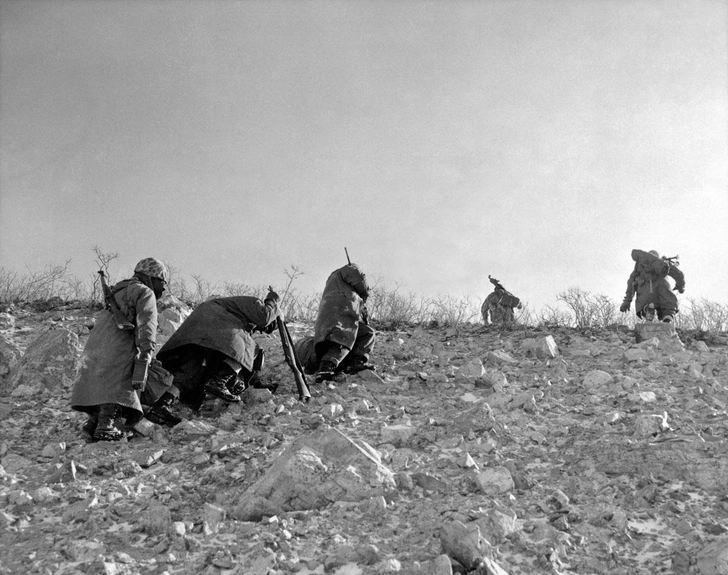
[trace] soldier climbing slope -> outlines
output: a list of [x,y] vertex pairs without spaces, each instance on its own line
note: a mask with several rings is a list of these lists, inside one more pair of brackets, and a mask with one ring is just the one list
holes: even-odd
[[174,386],[179,389],[179,397],[181,402],[196,410],[200,408],[207,394],[232,402],[242,401],[239,395],[247,386],[264,387],[257,375],[262,366],[262,351],[251,335],[255,330],[270,333],[275,329],[280,296],[271,289],[263,301],[253,296],[235,296],[212,299],[198,305],[161,349],[157,355],[164,367],[174,375]]
[[[87,437],[97,440],[120,440],[125,434],[125,428],[134,424],[146,413],[151,414],[164,409],[162,404],[175,393],[171,385],[172,378],[152,357],[156,347],[157,317],[157,301],[165,290],[169,275],[165,264],[154,258],[145,258],[136,265],[133,277],[119,282],[109,289],[105,284],[107,308],[99,314],[84,349],[82,367],[72,390],[71,408],[88,414],[88,419],[81,430]],[[144,379],[138,379],[135,364],[146,366]],[[165,422],[171,425],[178,423],[180,419],[172,419]]]
[[521,300],[505,289],[499,281],[489,275],[488,279],[494,286],[494,291],[489,294],[482,305],[481,310],[483,321],[486,325],[491,324],[505,326],[509,326],[515,324],[515,317],[514,308],[522,309]]
[[[628,284],[624,299],[620,309],[622,313],[629,311],[632,300],[636,293],[635,311],[638,317],[651,322],[657,314],[657,319],[664,322],[672,322],[678,310],[678,301],[673,291],[684,293],[685,285],[684,275],[678,267],[677,255],[673,258],[660,257],[658,252],[654,250],[647,252],[635,249],[630,253],[635,263],[634,269],[629,277]],[[672,291],[666,278],[668,275],[674,279],[675,285]]]
[[331,273],[326,282],[322,296],[314,329],[314,336],[299,340],[296,344],[297,353],[306,372],[316,374],[316,382],[331,380],[339,373],[353,373],[374,368],[368,361],[373,348],[376,336],[375,330],[368,325],[368,316],[365,304],[369,295],[369,290],[364,273],[354,264],[349,263]]

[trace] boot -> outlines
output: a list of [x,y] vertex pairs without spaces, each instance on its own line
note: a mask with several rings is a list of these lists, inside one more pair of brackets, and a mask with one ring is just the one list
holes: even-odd
[[357,356],[344,368],[344,372],[348,374],[353,374],[357,373],[361,371],[370,370],[374,371],[376,370],[375,366],[369,363],[366,358],[361,356]]
[[244,379],[236,376],[236,378],[229,384],[228,388],[230,392],[234,395],[240,395],[247,389],[248,385]]
[[654,321],[656,312],[654,304],[647,304],[643,309],[643,316],[646,322],[650,322]]
[[209,394],[222,399],[228,402],[240,402],[241,400],[240,396],[230,392],[228,388],[228,382],[234,376],[225,376],[215,375],[205,385],[205,392]]
[[94,408],[93,411],[88,413],[88,419],[83,425],[81,429],[83,435],[89,440],[93,440],[95,430],[98,424],[98,408]]
[[94,440],[113,441],[120,440],[124,435],[121,429],[117,425],[117,416],[118,406],[115,404],[103,404],[99,407],[98,422],[93,435]]
[[337,365],[335,362],[328,360],[322,360],[320,364],[319,368],[315,376],[315,382],[320,383],[324,381],[329,381],[333,380],[336,372]]
[[183,420],[174,414],[170,409],[176,402],[176,397],[169,393],[165,393],[149,410],[145,415],[148,420],[154,423],[165,426],[173,427],[181,422]]

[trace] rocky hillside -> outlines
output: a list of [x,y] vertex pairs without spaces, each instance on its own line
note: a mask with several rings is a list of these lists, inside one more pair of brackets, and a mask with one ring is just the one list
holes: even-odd
[[[9,308],[0,321],[0,573],[77,574],[331,574],[346,575],[390,573],[444,575],[452,573],[503,574],[728,574],[728,350],[725,337],[678,337],[663,325],[649,331],[499,330],[474,325],[458,329],[417,328],[380,332],[372,361],[379,369],[325,386],[312,385],[312,401],[300,404],[276,336],[256,336],[267,355],[264,379],[279,383],[278,391],[248,390],[244,403],[229,406],[210,399],[199,413],[180,410],[186,421],[171,430],[142,420],[130,441],[86,443],[78,431],[85,417],[68,409],[70,391],[93,316],[87,310],[61,307],[46,312]],[[311,325],[289,325],[295,339],[311,332]],[[181,318],[171,311],[161,329],[169,332]]]

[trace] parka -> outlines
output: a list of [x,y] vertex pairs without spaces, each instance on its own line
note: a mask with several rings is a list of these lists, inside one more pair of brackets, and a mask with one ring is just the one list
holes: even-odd
[[367,283],[365,274],[354,264],[348,264],[331,273],[326,282],[319,307],[317,319],[314,328],[314,342],[316,346],[325,341],[331,341],[351,350],[356,340],[359,325],[362,320],[361,309],[369,295],[369,287]]
[[271,300],[262,301],[253,296],[233,296],[209,300],[198,305],[160,350],[157,356],[164,365],[166,359],[172,356],[174,351],[186,345],[196,345],[220,352],[238,362],[248,371],[252,371],[257,345],[251,334],[256,328],[263,330],[276,319],[278,312],[277,305]]
[[487,296],[481,307],[481,313],[483,321],[486,325],[490,323],[495,324],[509,324],[515,322],[515,315],[513,310],[517,307],[521,309],[521,300],[504,289],[497,288]]
[[641,316],[643,308],[651,302],[658,309],[668,312],[678,313],[678,301],[666,278],[669,274],[675,282],[675,290],[683,293],[685,286],[684,273],[675,265],[671,265],[668,261],[641,250],[636,249],[631,252],[632,259],[636,262],[634,269],[630,275],[624,299],[625,304],[630,304],[636,292],[635,310],[637,314]]
[[[126,420],[142,418],[143,410],[139,393],[131,386],[133,363],[138,350],[154,352],[156,348],[157,314],[156,298],[152,289],[134,277],[115,284],[111,290],[121,311],[136,327],[132,330],[122,330],[118,328],[112,312],[104,309],[98,315],[83,351],[79,376],[72,389],[71,406],[75,410],[87,412],[100,405],[110,403],[123,407]],[[150,377],[147,386],[145,402],[149,406],[162,395],[171,382],[171,378],[160,382]]]

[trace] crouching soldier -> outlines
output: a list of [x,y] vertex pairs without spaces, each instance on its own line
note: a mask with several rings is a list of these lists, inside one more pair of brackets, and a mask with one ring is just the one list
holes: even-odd
[[[675,315],[678,311],[678,301],[673,291],[684,293],[685,286],[684,273],[677,267],[678,263],[675,258],[668,258],[660,257],[658,252],[654,250],[647,252],[636,249],[631,252],[632,258],[635,262],[635,266],[628,280],[628,284],[624,299],[620,308],[623,313],[629,311],[632,300],[636,294],[635,308],[637,317],[652,322],[656,315],[658,320],[668,323],[673,321]],[[675,282],[675,286],[671,289],[667,279],[668,274]]]
[[481,308],[481,312],[484,324],[488,325],[491,324],[503,326],[510,326],[515,324],[515,315],[514,308],[522,309],[522,305],[520,299],[512,294],[501,285],[499,281],[489,275],[489,280],[494,286],[494,291],[487,296]]
[[[136,265],[133,277],[116,283],[106,294],[106,309],[100,312],[84,348],[80,373],[72,391],[71,406],[75,410],[87,413],[89,418],[82,428],[85,435],[96,440],[117,440],[123,437],[127,428],[140,420],[145,413],[159,412],[170,426],[180,421],[176,418],[167,419],[165,406],[176,393],[171,386],[172,377],[152,360],[156,345],[157,319],[157,300],[165,290],[169,276],[165,265],[157,259],[145,258]],[[141,364],[149,367],[146,380],[140,383],[135,378],[134,364]]]
[[368,325],[368,317],[365,304],[370,292],[364,275],[355,264],[349,264],[332,272],[325,284],[314,329],[314,336],[303,339],[296,343],[296,349],[306,373],[316,373],[316,382],[331,380],[339,373],[352,373],[375,368],[369,362],[376,335],[375,330]]
[[271,334],[277,323],[279,295],[270,290],[264,301],[252,296],[236,296],[212,299],[198,305],[156,355],[164,367],[174,375],[174,385],[179,391],[180,401],[195,410],[200,408],[207,394],[232,402],[241,402],[240,394],[247,386],[262,387],[256,374],[262,366],[262,351],[251,335],[256,329]]

